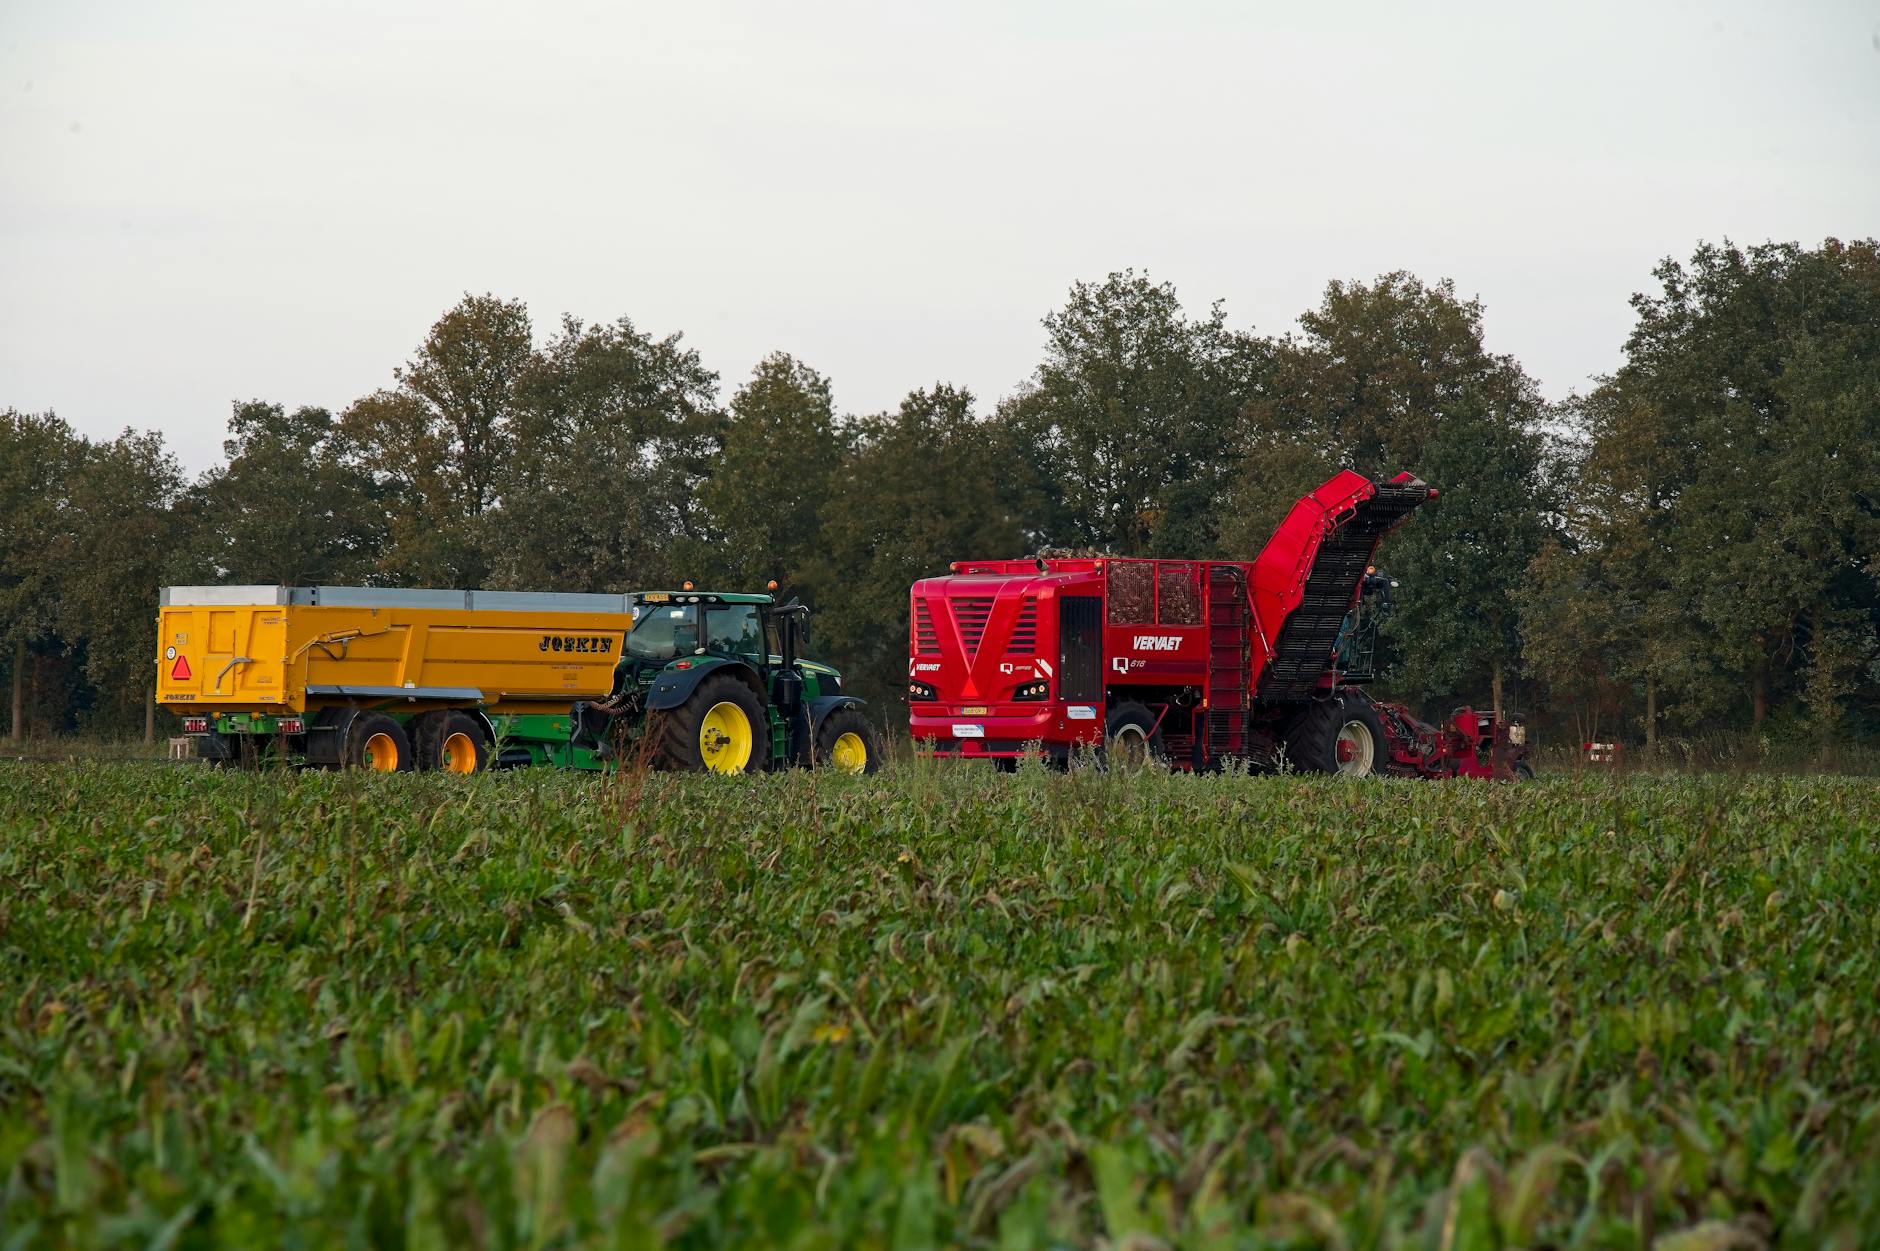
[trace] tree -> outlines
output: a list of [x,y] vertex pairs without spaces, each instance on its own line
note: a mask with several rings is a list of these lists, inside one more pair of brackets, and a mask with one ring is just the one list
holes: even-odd
[[[1654,271],[1662,292],[1633,297],[1639,320],[1627,343],[1627,361],[1607,385],[1613,405],[1638,416],[1595,444],[1628,446],[1661,467],[1652,490],[1666,517],[1665,551],[1676,554],[1669,581],[1724,670],[1744,681],[1752,729],[1761,730],[1777,685],[1799,663],[1840,673],[1860,670],[1861,603],[1872,593],[1875,552],[1880,546],[1880,371],[1880,246],[1870,239],[1847,245],[1831,239],[1813,252],[1788,242],[1741,249],[1729,244],[1700,246],[1688,267],[1667,259]],[[1823,678],[1808,689],[1818,727],[1831,734],[1844,683]]]
[[500,471],[513,449],[516,390],[533,364],[532,328],[525,305],[484,295],[466,297],[435,323],[414,357],[394,373],[397,386],[357,400],[342,416],[342,431],[354,462],[388,493],[392,542],[381,569],[393,580],[447,585],[477,585],[488,576],[493,545],[501,540],[484,521],[497,502]]
[[849,439],[836,423],[829,379],[781,351],[760,361],[749,381],[734,394],[707,480],[700,486],[697,536],[688,546],[691,576],[735,588],[757,587],[773,577],[810,597],[830,580],[830,563],[821,545],[821,518],[830,498],[835,471],[848,449]]
[[253,399],[233,405],[224,450],[228,464],[208,472],[178,505],[189,557],[175,564],[181,575],[201,581],[297,585],[346,584],[369,579],[388,534],[384,504],[369,474],[346,461],[336,422],[326,408],[302,407],[289,413],[280,405]]
[[857,422],[855,451],[842,463],[823,515],[823,547],[832,562],[836,595],[816,624],[818,642],[855,671],[849,682],[873,699],[898,701],[904,696],[909,586],[918,578],[944,572],[949,562],[979,556],[1010,555],[1023,548],[1021,528],[1001,504],[995,470],[995,430],[974,416],[972,395],[964,389],[940,384],[908,393],[896,411]]
[[1382,558],[1402,583],[1390,632],[1394,688],[1426,703],[1463,697],[1485,678],[1498,713],[1520,656],[1519,614],[1512,594],[1546,538],[1557,501],[1543,473],[1542,405],[1536,385],[1512,358],[1486,351],[1480,301],[1460,299],[1447,279],[1433,287],[1399,271],[1370,284],[1332,282],[1318,308],[1301,316],[1302,333],[1275,344],[1269,382],[1245,409],[1240,433],[1241,469],[1232,496],[1230,546],[1252,553],[1262,545],[1293,500],[1345,466],[1383,478],[1408,468],[1442,492],[1390,540]]
[[622,591],[670,582],[675,575],[674,544],[696,530],[695,496],[720,418],[713,403],[718,379],[676,335],[655,341],[623,317],[613,324],[588,327],[568,317],[519,386],[511,456],[500,475],[495,527],[503,538],[492,550],[493,581],[499,586]]
[[1261,341],[1229,330],[1219,303],[1198,321],[1185,318],[1174,287],[1125,270],[1099,284],[1077,283],[1064,307],[1045,316],[1046,355],[1031,381],[999,408],[1007,463],[1015,468],[1008,490],[1036,543],[1096,548],[1131,556],[1157,554],[1201,557],[1218,549],[1222,492],[1232,465],[1227,455],[1236,412],[1256,389],[1266,363]]
[[80,444],[69,425],[51,413],[29,415],[10,408],[0,415],[0,645],[10,672],[9,738],[16,743],[25,738],[27,673],[33,648],[48,642],[59,618],[58,603],[61,569],[53,541],[62,520],[69,517],[68,482],[75,453]]
[[182,488],[181,470],[158,433],[126,430],[112,442],[82,446],[71,469],[67,520],[53,540],[52,553],[60,568],[59,627],[65,638],[83,641],[85,677],[101,697],[93,718],[101,724],[127,725],[141,703],[145,740],[153,737],[155,683],[152,614],[175,542],[171,506]]

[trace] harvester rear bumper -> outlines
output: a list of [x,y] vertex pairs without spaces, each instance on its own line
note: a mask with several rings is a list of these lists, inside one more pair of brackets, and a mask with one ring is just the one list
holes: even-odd
[[1069,739],[1061,723],[1062,709],[1051,704],[1015,713],[1009,705],[989,714],[952,714],[938,715],[917,713],[910,716],[910,733],[916,753],[969,759],[1016,758],[1039,749],[1061,755],[1068,751]]

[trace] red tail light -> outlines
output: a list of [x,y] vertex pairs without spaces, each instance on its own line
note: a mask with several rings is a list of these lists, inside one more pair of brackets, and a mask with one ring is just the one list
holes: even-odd
[[276,723],[280,733],[294,735],[304,733],[304,720],[297,718],[282,718]]
[[210,726],[208,717],[185,717],[182,722],[184,733],[189,734],[201,734],[209,732]]

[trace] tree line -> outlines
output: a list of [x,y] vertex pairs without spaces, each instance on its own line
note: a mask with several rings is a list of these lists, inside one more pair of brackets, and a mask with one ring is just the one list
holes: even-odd
[[1411,469],[1443,492],[1388,542],[1380,558],[1400,584],[1385,639],[1386,692],[1436,714],[1461,701],[1519,707],[1577,735],[1660,741],[1727,731],[1835,745],[1880,729],[1880,244],[1701,245],[1689,260],[1661,263],[1614,374],[1551,406],[1519,362],[1484,346],[1482,304],[1405,272],[1329,286],[1295,331],[1273,337],[1231,327],[1220,305],[1191,313],[1171,286],[1130,270],[1077,286],[1044,320],[1043,356],[1032,376],[993,405],[945,381],[916,389],[887,413],[838,414],[830,378],[784,352],[767,357],[729,391],[681,336],[568,318],[542,334],[522,302],[472,294],[444,313],[386,386],[335,412],[259,399],[233,404],[223,463],[191,480],[153,430],[88,441],[54,415],[7,411],[0,423],[0,663],[11,689],[12,734],[150,732],[156,588],[173,583],[374,584],[619,591],[694,582],[749,589],[773,577],[816,608],[814,647],[895,716],[905,668],[907,585],[959,558],[1063,549],[1191,558],[1253,556],[1293,499],[1344,465],[1375,475]]

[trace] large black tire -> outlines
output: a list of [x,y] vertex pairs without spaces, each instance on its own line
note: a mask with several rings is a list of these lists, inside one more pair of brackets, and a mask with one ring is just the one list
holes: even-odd
[[746,684],[730,674],[716,673],[705,678],[686,701],[677,708],[649,714],[648,723],[652,760],[657,769],[685,772],[762,772],[768,763],[769,724],[763,704]]
[[1107,714],[1104,738],[1100,755],[1106,766],[1128,768],[1163,763],[1165,759],[1162,737],[1156,716],[1144,705],[1131,701],[1117,704]]
[[824,719],[816,734],[814,756],[815,767],[855,774],[874,774],[880,769],[881,751],[878,738],[861,709],[852,705],[835,708]]
[[367,713],[355,718],[348,729],[342,755],[342,766],[380,772],[410,771],[414,762],[414,751],[405,730],[392,718],[380,713]]
[[1369,698],[1358,691],[1347,691],[1335,697],[1315,703],[1295,718],[1285,733],[1284,754],[1294,771],[1357,776],[1376,776],[1384,774],[1389,742],[1380,717]]
[[1530,764],[1525,760],[1520,760],[1513,763],[1510,769],[1515,780],[1525,782],[1534,780],[1535,774]]
[[489,766],[489,745],[482,726],[476,719],[461,711],[440,711],[421,716],[413,726],[416,766],[421,770],[466,774],[484,772]]
[[226,745],[226,755],[207,757],[215,768],[234,771],[251,771],[260,768],[260,751],[257,736],[246,734],[224,736],[223,741]]

